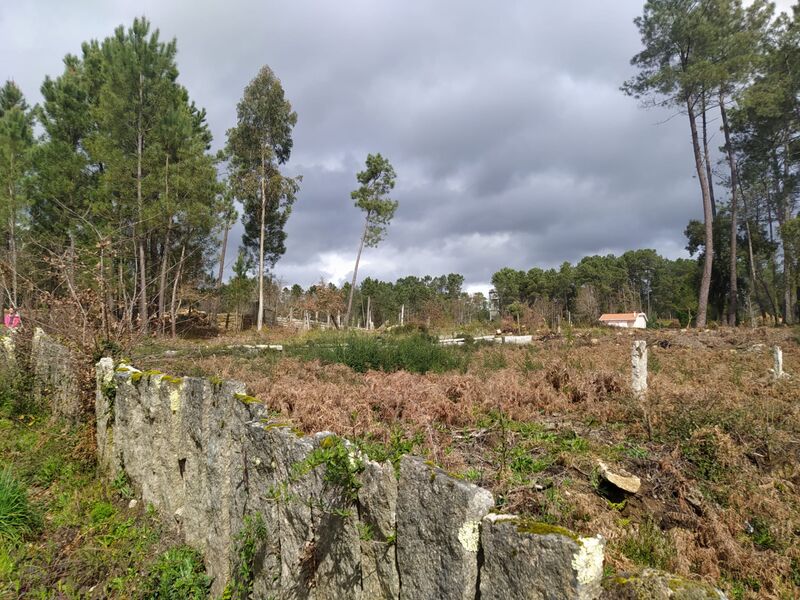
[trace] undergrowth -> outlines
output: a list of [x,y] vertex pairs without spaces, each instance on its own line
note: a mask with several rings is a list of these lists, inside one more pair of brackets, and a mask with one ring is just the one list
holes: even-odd
[[129,482],[121,477],[113,484],[106,484],[97,474],[94,461],[94,430],[85,426],[74,426],[30,410],[25,401],[19,402],[15,395],[26,390],[6,381],[0,388],[0,398],[5,398],[0,415],[0,454],[5,464],[0,470],[0,598],[149,598],[196,599],[206,597],[209,582],[196,555],[187,549],[170,550],[176,544],[171,533],[162,529],[153,509],[145,505],[128,506],[132,495]]
[[429,372],[440,373],[448,371],[465,371],[469,362],[469,354],[461,347],[444,347],[439,344],[437,339],[422,333],[383,336],[350,333],[318,336],[301,344],[286,345],[287,352],[304,360],[319,360],[324,364],[341,363],[360,373],[372,370],[391,372],[403,370],[414,373],[424,374]]
[[143,594],[144,598],[153,599],[171,599],[201,600],[208,597],[212,581],[210,577],[206,574],[201,555],[194,549],[185,546],[182,546],[168,550],[160,556],[151,568]]
[[256,557],[266,540],[267,532],[265,523],[260,513],[245,516],[241,530],[237,533],[234,539],[235,561],[235,567],[231,578],[223,591],[222,600],[247,600],[251,595],[255,570]]
[[39,524],[39,516],[36,510],[29,500],[27,490],[14,476],[9,467],[3,467],[0,471],[0,542],[7,544],[17,545],[25,538],[31,535],[37,528]]

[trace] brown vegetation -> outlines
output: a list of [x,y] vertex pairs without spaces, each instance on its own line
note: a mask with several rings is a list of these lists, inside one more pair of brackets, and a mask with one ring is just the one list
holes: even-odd
[[[650,387],[646,404],[635,402],[629,384],[631,337],[627,332],[596,332],[541,341],[527,347],[485,347],[474,350],[467,372],[419,375],[404,372],[359,374],[342,365],[326,365],[268,354],[218,355],[207,347],[203,357],[153,355],[136,359],[141,367],[156,367],[181,375],[210,374],[246,382],[250,393],[306,431],[330,430],[361,442],[366,447],[379,442],[390,448],[401,440],[454,474],[493,489],[499,506],[588,533],[601,533],[610,541],[609,563],[618,570],[646,564],[701,577],[726,588],[736,597],[786,597],[800,580],[800,550],[797,539],[800,528],[800,403],[800,349],[792,331],[760,329],[683,333],[676,331],[642,332],[650,347]],[[599,458],[642,477],[642,490],[635,496],[616,495],[603,487],[596,467]],[[771,344],[784,347],[785,370],[796,377],[774,382],[769,371],[772,364]]]

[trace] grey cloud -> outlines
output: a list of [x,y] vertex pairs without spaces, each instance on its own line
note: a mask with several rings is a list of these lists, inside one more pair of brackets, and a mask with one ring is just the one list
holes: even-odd
[[[620,252],[636,247],[653,247],[670,256],[684,255],[682,231],[688,219],[701,216],[685,118],[662,111],[644,111],[617,89],[633,73],[628,60],[640,47],[632,19],[641,12],[643,0],[493,3],[459,0],[351,0],[346,2],[229,0],[112,2],[39,0],[0,7],[0,77],[13,77],[34,102],[44,74],[58,75],[65,52],[79,53],[81,41],[108,36],[117,24],[129,24],[135,15],[146,14],[166,38],[177,37],[181,80],[197,103],[206,108],[218,148],[235,120],[235,107],[245,85],[262,64],[269,64],[281,78],[299,117],[289,172],[305,176],[288,228],[287,254],[277,265],[278,276],[308,285],[330,270],[331,262],[353,261],[362,218],[349,196],[367,152],[380,152],[391,159],[399,175],[394,196],[401,204],[384,245],[367,251],[362,274],[390,278],[410,273],[463,272],[469,284],[485,283],[499,267],[554,266],[590,253]],[[234,261],[240,224],[231,235],[229,261]]]

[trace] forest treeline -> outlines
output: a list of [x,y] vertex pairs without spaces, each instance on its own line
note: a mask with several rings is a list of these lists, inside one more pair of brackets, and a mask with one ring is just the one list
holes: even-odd
[[[693,259],[666,259],[652,249],[627,251],[621,256],[588,256],[573,264],[565,262],[557,269],[532,268],[528,271],[504,268],[494,273],[491,280],[492,286],[488,296],[480,292],[469,293],[464,288],[464,275],[454,273],[433,277],[407,276],[391,282],[366,277],[355,292],[357,323],[365,327],[369,320],[374,327],[413,323],[424,325],[461,327],[476,321],[485,323],[499,315],[509,316],[528,328],[557,327],[559,323],[593,324],[603,312],[644,311],[654,320],[661,319],[687,325],[696,313],[700,265]],[[350,289],[348,283],[341,287],[322,281],[305,290],[298,285],[273,290],[279,314],[300,317],[308,310],[317,321],[336,323]],[[250,297],[253,281],[243,276],[234,278],[227,287],[226,308],[236,310],[236,302]]]
[[[293,149],[292,131],[298,119],[276,75],[264,65],[242,92],[235,125],[228,130],[223,150],[212,152],[212,138],[205,114],[179,80],[176,40],[164,41],[144,17],[102,39],[84,42],[77,53],[64,56],[62,73],[43,79],[40,103],[32,107],[12,80],[0,87],[0,290],[3,306],[21,307],[27,314],[63,312],[83,329],[111,337],[124,331],[173,331],[178,313],[187,306],[202,306],[208,311],[257,307],[258,323],[268,308],[292,310],[302,302],[344,315],[345,324],[393,322],[403,312],[407,319],[449,319],[456,323],[485,318],[497,311],[509,317],[535,313],[545,320],[594,319],[599,312],[639,310],[703,327],[709,319],[735,324],[761,317],[770,322],[797,323],[800,274],[800,218],[797,214],[800,177],[800,4],[789,14],[776,15],[773,4],[760,0],[745,4],[740,0],[648,0],[636,22],[644,49],[631,60],[635,73],[621,88],[647,106],[664,106],[686,119],[704,218],[688,224],[685,233],[692,259],[666,260],[651,250],[632,251],[619,256],[592,256],[556,269],[500,270],[492,277],[492,297],[464,293],[461,275],[404,278],[394,283],[356,277],[362,250],[378,244],[385,235],[398,203],[388,197],[395,184],[395,169],[381,154],[369,155],[351,198],[366,217],[352,280],[339,289],[326,284],[300,292],[275,280],[274,266],[286,250],[285,226],[301,190],[302,178],[282,173]],[[228,232],[241,217],[245,231],[233,278],[223,283]]]

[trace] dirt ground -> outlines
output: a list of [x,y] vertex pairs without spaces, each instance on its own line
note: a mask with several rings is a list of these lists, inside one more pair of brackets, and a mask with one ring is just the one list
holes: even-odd
[[[209,375],[244,381],[251,393],[282,418],[306,432],[330,430],[359,442],[365,449],[389,457],[408,450],[424,455],[455,475],[492,489],[500,509],[526,514],[587,534],[602,533],[608,540],[609,569],[623,571],[647,565],[706,580],[724,588],[732,598],[797,598],[800,576],[800,331],[788,329],[722,329],[707,331],[650,330],[635,332],[595,329],[542,337],[527,347],[496,346],[471,349],[467,371],[421,375],[404,372],[354,372],[342,365],[305,362],[273,352],[228,347],[253,340],[243,338],[138,348],[132,359],[137,367],[157,369],[175,375]],[[630,383],[630,358],[633,339],[647,339],[649,351],[649,388],[645,401],[634,400]],[[636,494],[626,494],[603,481],[598,461],[639,476],[643,485]],[[782,346],[786,378],[774,381],[772,345]],[[268,341],[282,341],[281,331],[272,331]]]

